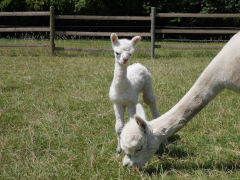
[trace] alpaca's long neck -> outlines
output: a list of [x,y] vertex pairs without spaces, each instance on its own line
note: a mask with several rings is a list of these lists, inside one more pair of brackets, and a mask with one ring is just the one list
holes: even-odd
[[127,65],[121,65],[116,62],[115,65],[114,73],[113,82],[115,85],[116,86],[121,86],[123,88],[125,86],[129,86],[128,82],[129,84],[129,82],[127,78]]
[[153,129],[154,134],[160,138],[158,139],[166,138],[170,136],[179,130],[183,127],[199,112],[213,99],[217,96],[217,95],[224,87],[219,81],[219,73],[218,69],[214,67],[216,63],[211,63],[205,70],[196,82],[183,98],[170,110],[159,118],[152,121],[151,122]]

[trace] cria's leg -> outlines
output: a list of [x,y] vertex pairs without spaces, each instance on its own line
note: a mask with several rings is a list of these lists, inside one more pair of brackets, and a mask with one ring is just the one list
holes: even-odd
[[122,150],[121,151],[120,141],[120,137],[122,130],[124,126],[124,115],[125,107],[118,105],[114,104],[114,108],[116,119],[115,130],[117,134],[118,143],[117,148],[117,150],[116,148],[118,154],[120,154]]
[[153,93],[152,88],[152,84],[148,83],[150,84],[146,84],[148,85],[144,87],[143,92],[143,99],[146,104],[147,104],[150,109],[151,113],[153,119],[155,119],[161,116],[161,115],[157,109],[156,104],[156,99]]

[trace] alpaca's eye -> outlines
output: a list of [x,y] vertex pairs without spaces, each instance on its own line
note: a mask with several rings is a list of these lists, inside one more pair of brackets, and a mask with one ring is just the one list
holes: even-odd
[[141,151],[143,146],[138,147],[135,151],[137,151],[135,152]]
[[132,54],[129,54],[129,56],[132,56]]
[[115,52],[118,57],[120,54],[121,53]]

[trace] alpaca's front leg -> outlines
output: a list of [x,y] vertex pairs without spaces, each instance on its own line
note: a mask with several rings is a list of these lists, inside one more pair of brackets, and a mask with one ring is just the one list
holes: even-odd
[[120,105],[114,104],[114,108],[116,119],[115,130],[117,134],[118,143],[117,148],[117,150],[116,148],[118,154],[120,154],[122,150],[121,151],[120,141],[120,137],[122,130],[124,126],[124,115],[125,107],[124,107]]

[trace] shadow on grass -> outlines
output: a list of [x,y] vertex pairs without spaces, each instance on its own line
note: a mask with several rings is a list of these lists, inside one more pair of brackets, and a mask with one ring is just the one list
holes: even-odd
[[[5,54],[4,56],[11,57],[15,58],[13,57],[20,57],[18,56],[25,57],[43,57],[43,54],[34,54],[30,52],[31,53],[24,53],[18,52],[20,53],[12,54],[7,54],[6,52],[6,56]],[[44,56],[49,57],[51,57],[50,53],[49,55],[45,53],[44,52]],[[3,54],[0,54],[0,56],[3,56],[3,55]]]
[[[176,159],[172,161],[163,161],[160,163],[154,165],[156,166],[152,166],[145,170],[145,173],[151,176],[152,175],[159,175],[165,173],[170,174],[168,175],[175,174],[174,171],[174,170],[185,171],[192,171],[199,170],[207,173],[212,170],[218,170],[224,172],[228,172],[236,170],[240,170],[240,162],[237,163],[233,162],[230,160],[226,162],[213,163],[214,160],[211,160],[205,161],[201,163],[185,161],[180,159]],[[180,164],[179,161],[182,161]]]
[[216,56],[216,54],[221,50],[200,50],[202,49],[197,50],[193,50],[175,49],[170,50],[160,52],[156,52],[155,55],[155,59],[166,58],[176,58],[187,57],[189,56],[197,58],[199,57],[203,57],[210,58],[210,59]]
[[175,146],[173,145],[178,143],[177,142],[181,139],[179,135],[174,135],[168,139],[170,148],[168,147],[166,148],[160,147],[156,153],[156,155],[158,155],[159,162],[149,166],[148,167],[144,172],[151,176],[152,175],[159,175],[165,173],[172,174],[174,169],[177,170],[196,170],[207,171],[216,170],[227,172],[234,170],[240,170],[240,161],[238,160],[234,160],[234,161],[230,159],[227,161],[216,159],[211,159],[199,161],[189,160],[185,158],[190,156],[195,157],[194,153],[188,151],[184,151],[180,148],[173,147]]
[[181,158],[186,157],[190,155],[192,156],[195,154],[187,152],[182,150],[182,149],[174,147],[172,148],[170,148],[168,147],[174,144],[177,144],[178,141],[181,140],[180,136],[176,134],[177,135],[174,135],[168,138],[168,143],[170,144],[166,147],[160,146],[156,153],[155,154],[159,156],[159,159],[161,159],[161,156],[165,154],[166,155],[172,158]]
[[111,56],[114,60],[114,56],[113,53],[107,52],[74,52],[68,51],[70,52],[66,51],[57,51],[56,53],[55,51],[55,56],[58,57],[104,57],[111,58]]
[[[179,135],[176,134],[168,138],[168,142],[169,144],[174,143],[181,139]],[[160,155],[162,155],[167,148],[163,148],[161,145],[155,154]]]

